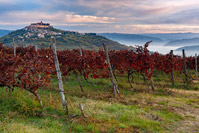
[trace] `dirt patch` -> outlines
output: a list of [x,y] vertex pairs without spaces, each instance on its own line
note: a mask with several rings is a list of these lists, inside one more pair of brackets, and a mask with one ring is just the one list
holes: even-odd
[[183,111],[179,109],[175,108],[177,109],[175,111],[179,114],[184,117],[184,121],[179,124],[176,128],[176,131],[174,132],[178,132],[193,133],[198,133],[199,131],[199,109],[197,108],[193,108],[195,107],[189,106],[187,105],[184,109]]
[[[72,119],[70,120],[78,124],[84,125],[85,127],[89,125],[90,124],[94,125],[95,129],[99,130],[100,132],[105,133],[107,132],[114,127],[114,132],[118,132],[121,133],[119,132],[124,133],[122,132],[128,133],[135,132],[133,133],[138,133],[140,132],[139,129],[138,129],[134,127],[128,127],[122,128],[120,127],[118,122],[112,120],[112,121],[103,120],[99,120],[93,117],[87,118],[80,117],[78,118]],[[95,132],[93,131],[91,130],[91,132]],[[71,128],[73,128],[72,126]]]
[[180,90],[175,90],[176,93],[181,94],[187,98],[191,98],[194,100],[189,100],[189,103],[184,104],[184,106],[180,108],[172,108],[174,112],[175,112],[184,117],[184,121],[183,121],[180,123],[179,124],[174,131],[177,132],[194,133],[198,133],[199,131],[199,106],[198,102],[194,102],[199,98],[199,92],[197,91]]

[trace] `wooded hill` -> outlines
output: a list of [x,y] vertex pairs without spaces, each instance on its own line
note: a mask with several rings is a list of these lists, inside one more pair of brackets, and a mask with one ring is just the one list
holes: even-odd
[[5,45],[11,45],[13,42],[13,38],[18,45],[38,45],[38,47],[45,47],[50,46],[48,45],[52,43],[52,38],[55,37],[57,42],[58,49],[70,49],[77,48],[81,45],[84,49],[89,49],[98,50],[101,46],[102,48],[102,43],[104,43],[111,49],[119,50],[122,49],[133,49],[133,47],[129,47],[121,44],[117,42],[110,40],[105,37],[100,35],[96,35],[95,33],[80,33],[72,31],[66,31],[54,28],[50,28],[28,29],[26,26],[25,28],[14,31],[0,38],[0,42],[1,42]]

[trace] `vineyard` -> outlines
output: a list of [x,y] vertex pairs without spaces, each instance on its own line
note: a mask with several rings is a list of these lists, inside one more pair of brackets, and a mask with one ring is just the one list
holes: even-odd
[[[20,112],[25,116],[38,117],[46,118],[55,119],[56,123],[62,121],[60,127],[59,123],[55,131],[59,131],[58,129],[64,127],[62,131],[68,131],[81,132],[85,131],[93,132],[97,131],[102,132],[123,132],[162,131],[170,131],[175,129],[171,125],[178,125],[188,117],[198,120],[198,116],[188,116],[184,115],[183,110],[189,106],[193,108],[192,112],[199,107],[199,95],[197,91],[199,87],[197,80],[198,76],[197,72],[199,65],[199,56],[192,57],[186,57],[184,50],[182,56],[174,55],[172,51],[166,55],[156,53],[150,53],[147,48],[151,42],[147,42],[144,46],[137,46],[136,51],[130,50],[108,50],[105,45],[98,51],[79,49],[56,51],[56,47],[51,47],[44,49],[38,49],[34,47],[25,47],[9,48],[0,43],[0,83],[1,91],[0,104],[5,104],[5,109],[9,104],[9,99],[19,99],[23,102],[13,107],[14,111],[10,109],[11,114],[5,114],[0,109],[0,115],[1,121],[0,126],[4,127],[0,131],[9,131],[5,124],[9,120]],[[196,122],[192,131],[199,131],[199,127]],[[96,113],[96,109],[101,110],[103,114],[99,116],[100,110]],[[197,90],[190,92],[184,89]],[[106,108],[109,112],[103,112]],[[47,128],[44,124],[42,129]],[[62,98],[58,97],[59,92]],[[64,110],[61,106],[61,102],[64,107]],[[5,116],[12,117],[7,119]],[[59,81],[59,90],[57,85]],[[63,127],[65,122],[67,126]],[[101,125],[104,128],[100,129]]]

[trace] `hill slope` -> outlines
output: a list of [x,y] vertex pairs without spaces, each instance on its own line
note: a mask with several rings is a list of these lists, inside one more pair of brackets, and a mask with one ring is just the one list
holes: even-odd
[[199,49],[199,45],[196,45],[192,46],[187,46],[181,47],[175,50],[177,53],[181,54],[182,53],[182,49],[184,49],[187,56],[192,56],[196,54],[197,52],[198,54]]
[[70,49],[74,48],[78,48],[80,44],[81,44],[83,48],[89,49],[93,49],[95,50],[99,49],[102,45],[102,43],[105,43],[111,49],[129,49],[129,47],[124,45],[122,45],[117,42],[110,40],[105,37],[98,35],[97,35],[94,33],[84,33],[84,34],[76,32],[69,31],[65,31],[53,28],[44,28],[32,29],[28,29],[28,27],[25,27],[25,28],[18,30],[12,32],[7,35],[0,38],[0,42],[1,42],[6,45],[11,45],[12,43],[13,38],[14,38],[16,43],[18,44],[33,45],[38,45],[39,47],[46,46],[50,46],[48,45],[52,43],[52,37],[56,37],[57,44],[59,49],[66,49],[66,48]]
[[161,38],[154,37],[144,36],[146,35],[131,34],[115,33],[98,33],[98,35],[102,35],[108,38],[109,39],[116,41],[123,44],[132,45],[143,45],[147,42],[152,40],[153,42],[152,41],[151,45],[163,44],[163,40],[159,39]]
[[183,39],[190,39],[199,37],[199,33],[158,33],[156,34],[140,34],[143,35],[153,37],[159,38],[165,41],[171,41]]
[[199,45],[199,38],[194,38],[190,39],[183,39],[179,40],[171,41],[164,45],[167,46],[188,46]]
[[0,29],[0,37],[4,36],[11,32],[10,30],[4,30]]
[[198,51],[199,49],[199,45],[196,45],[192,46],[187,46],[181,47],[177,49],[175,49],[179,51],[180,50],[181,51],[183,49],[191,51]]

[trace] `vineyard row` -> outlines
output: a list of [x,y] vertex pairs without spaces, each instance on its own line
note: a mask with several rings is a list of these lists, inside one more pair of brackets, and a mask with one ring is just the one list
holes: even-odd
[[[28,91],[32,93],[39,99],[40,99],[37,93],[37,90],[42,87],[49,87],[49,85],[52,75],[56,75],[56,73],[53,55],[53,51],[51,48],[47,49],[35,49],[35,47],[17,47],[15,52],[14,48],[9,48],[0,43],[0,87],[7,87],[9,91],[12,91],[14,87],[19,87]],[[129,79],[133,77],[133,73],[138,73],[144,77],[150,79],[153,85],[153,72],[157,71],[161,71],[168,74],[171,74],[171,81],[174,85],[174,71],[180,72],[185,74],[186,79],[192,79],[187,70],[197,70],[198,66],[197,61],[199,61],[199,56],[194,57],[190,56],[190,57],[181,56],[173,55],[172,50],[169,54],[163,55],[155,52],[155,53],[150,54],[147,48],[150,42],[148,42],[143,46],[137,46],[136,51],[130,50],[112,50],[108,51],[108,57],[109,57],[113,75],[115,80],[117,80],[116,75],[128,74],[128,80],[132,88],[134,88]],[[80,75],[88,82],[92,84],[93,83],[88,81],[89,78],[108,78],[111,76],[109,72],[110,72],[109,64],[104,50],[93,51],[93,50],[74,49],[70,50],[57,51],[58,60],[60,65],[59,65],[63,76],[74,74],[79,82],[78,75]],[[152,90],[154,87],[152,84]],[[82,86],[81,88],[82,92],[83,90]]]

